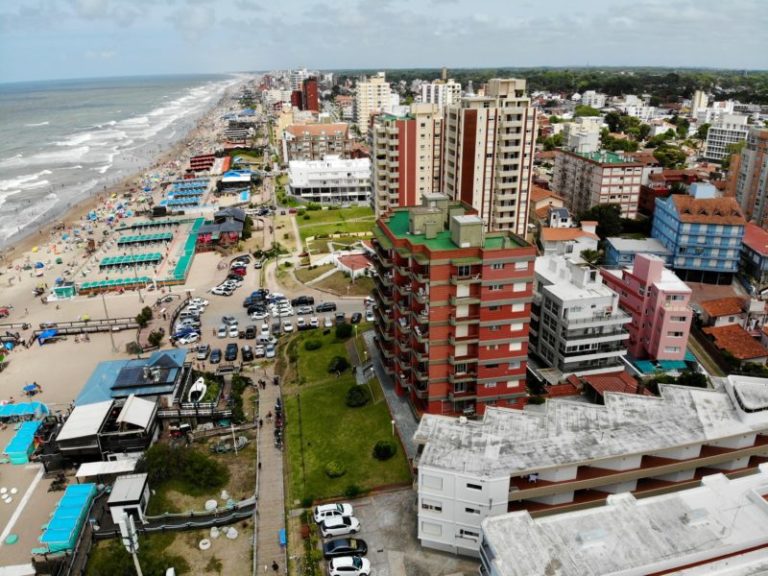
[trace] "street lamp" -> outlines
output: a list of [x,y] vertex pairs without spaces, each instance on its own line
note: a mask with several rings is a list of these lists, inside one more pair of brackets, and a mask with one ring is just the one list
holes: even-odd
[[395,435],[395,426],[396,422],[393,418],[391,421],[392,436],[394,437]]

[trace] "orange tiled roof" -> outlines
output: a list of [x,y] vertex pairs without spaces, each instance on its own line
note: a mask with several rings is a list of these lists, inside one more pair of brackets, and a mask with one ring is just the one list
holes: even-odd
[[329,124],[297,124],[291,125],[285,128],[285,131],[296,137],[302,137],[306,135],[313,136],[323,136],[336,135],[341,133],[346,137],[348,133],[348,124],[344,123],[333,123]]
[[530,201],[537,202],[545,200],[549,198],[554,198],[559,200],[563,200],[563,198],[554,192],[534,185],[530,194]]
[[752,223],[746,224],[743,240],[743,244],[759,254],[763,256],[768,256],[768,231]]
[[579,228],[541,228],[541,238],[543,242],[565,241],[574,240],[585,237],[592,238],[596,240],[599,239],[597,235],[590,232],[586,232]]
[[548,205],[535,210],[535,214],[537,219],[542,220],[544,220],[548,218],[549,214],[549,210],[550,206]]
[[743,312],[744,303],[744,299],[739,297],[726,297],[724,298],[714,299],[706,301],[700,303],[701,308],[711,317],[716,317],[732,315],[736,315]]
[[[583,376],[582,378],[587,385],[593,389],[598,395],[602,396],[607,392],[620,392],[634,394],[638,394],[638,384],[636,380],[624,370],[620,372]],[[641,394],[651,396],[652,394],[649,390],[644,388]]]
[[719,349],[727,351],[739,360],[746,360],[758,358],[768,357],[768,350],[764,347],[743,328],[738,325],[729,325],[720,327],[709,327],[702,329],[706,334],[711,335],[714,339],[715,344]]
[[672,200],[677,210],[681,222],[692,223],[704,223],[738,225],[745,225],[746,221],[736,200],[730,197],[725,198],[699,199],[686,195],[672,195]]

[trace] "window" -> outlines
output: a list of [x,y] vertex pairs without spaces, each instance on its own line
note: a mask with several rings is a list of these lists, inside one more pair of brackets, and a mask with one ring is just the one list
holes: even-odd
[[501,307],[497,305],[493,305],[495,306],[489,306],[489,311],[498,311]]
[[527,286],[525,282],[515,282],[513,286],[513,290],[514,292],[518,292],[525,291]]
[[523,312],[525,309],[525,304],[523,303],[516,303],[512,305],[512,307],[511,311],[514,312]]
[[687,321],[687,317],[685,316],[671,316],[671,321],[674,322],[685,322]]
[[501,291],[503,287],[501,284],[493,284],[488,286],[489,291],[493,292],[497,291]]
[[502,263],[495,263],[491,265],[492,270],[500,270],[504,269],[504,264]]
[[683,332],[681,331],[669,331],[668,334],[669,337],[676,338],[682,338],[683,336]]
[[493,364],[487,364],[485,368],[492,369],[498,368],[499,364],[497,363],[491,363]]
[[508,369],[511,370],[515,370],[519,369],[521,365],[521,361],[510,361],[508,364]]
[[527,261],[517,261],[519,262],[515,262],[515,269],[516,271],[520,271],[527,270],[529,267],[529,262]]
[[474,540],[479,540],[479,532],[474,531],[465,529],[460,529],[458,534],[459,538]]
[[442,525],[430,522],[421,522],[421,530],[423,534],[435,536],[442,536]]
[[465,512],[469,514],[474,514],[478,515],[480,514],[480,510],[478,509],[467,507],[465,507]]
[[471,272],[471,267],[468,265],[461,265],[457,267],[457,275],[460,276],[469,276]]
[[509,350],[512,351],[518,351],[522,350],[522,343],[520,342],[511,342],[509,346]]
[[483,490],[482,485],[471,483],[467,483],[466,486],[468,489],[477,490]]
[[522,322],[517,322],[510,324],[510,331],[514,332],[518,332],[524,329],[524,323]]
[[496,388],[497,384],[497,382],[487,382],[483,384],[483,387],[486,389],[492,389]]
[[500,325],[492,325],[488,327],[489,331],[499,331],[500,329]]
[[428,510],[436,512],[442,512],[442,503],[435,501],[425,499],[422,500],[421,509]]
[[497,344],[487,345],[487,350],[492,351],[498,350],[499,349],[499,345]]
[[518,380],[511,380],[507,382],[507,388],[518,388],[520,385],[520,381]]
[[680,352],[680,347],[678,346],[668,346],[663,349],[667,353],[676,353]]

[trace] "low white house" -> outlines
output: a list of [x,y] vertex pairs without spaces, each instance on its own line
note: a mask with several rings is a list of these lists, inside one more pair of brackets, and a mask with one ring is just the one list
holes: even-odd
[[117,524],[122,518],[125,513],[134,517],[137,522],[144,522],[144,516],[149,499],[150,493],[148,482],[148,475],[144,473],[142,474],[133,474],[118,477],[113,486],[107,503],[113,520]]
[[371,164],[369,158],[355,159],[342,159],[338,156],[329,155],[320,160],[298,161],[289,162],[289,179],[290,194],[299,198],[312,202],[338,204],[355,204],[366,205],[370,204],[371,190]]

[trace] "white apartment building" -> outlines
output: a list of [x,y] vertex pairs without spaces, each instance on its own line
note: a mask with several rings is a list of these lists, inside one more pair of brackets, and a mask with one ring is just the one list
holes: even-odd
[[571,122],[563,123],[563,139],[564,147],[573,152],[582,153],[590,153],[597,152],[600,148],[600,139],[602,126],[603,122],[602,117],[577,117]]
[[700,90],[696,90],[693,95],[691,102],[691,115],[695,116],[699,110],[705,110],[708,106],[709,100],[708,95],[704,92]]
[[615,152],[601,151],[580,154],[559,149],[556,156],[553,177],[553,190],[564,198],[569,209],[577,215],[596,205],[603,204],[614,204],[620,207],[622,217],[634,219],[637,214],[637,208],[643,175],[643,165]]
[[305,68],[297,70],[291,70],[289,75],[289,79],[290,85],[292,91],[302,90],[303,85],[303,81],[311,76],[316,75],[310,72]]
[[526,82],[521,79],[490,79],[482,96],[465,96],[460,103],[445,107],[445,115],[442,186],[445,193],[454,200],[461,200],[471,205],[484,220],[488,230],[508,230],[525,237],[528,221],[528,194],[532,187],[532,165],[536,138],[535,121],[536,115],[525,92]]
[[746,145],[741,153],[737,168],[731,176],[736,199],[739,203],[747,220],[754,221],[764,228],[768,225],[768,127],[764,128],[754,126],[749,129]]
[[439,80],[429,83],[422,84],[420,88],[421,92],[421,103],[436,104],[440,109],[450,105],[457,104],[461,97],[461,85],[452,79],[445,82]]
[[[623,370],[622,356],[626,355],[629,332],[623,327],[631,321],[631,317],[620,309],[618,294],[604,284],[598,270],[572,258],[561,255],[546,255],[536,259],[535,268],[534,298],[530,334],[529,351],[534,352],[556,375],[552,381],[559,381],[573,374],[577,376],[614,372]],[[589,241],[591,236],[582,233],[576,240]]]
[[421,205],[422,194],[440,192],[441,143],[443,120],[437,104],[412,104],[409,114],[402,116],[383,114],[376,117],[373,127],[371,150],[373,165],[373,203],[377,217],[397,207]]
[[526,576],[552,573],[561,576],[607,575],[620,576],[645,576],[671,573],[690,576],[719,575],[742,576],[768,573],[768,507],[764,504],[768,495],[768,465],[762,464],[758,473],[732,480],[721,474],[706,475],[701,481],[701,486],[673,493],[639,499],[627,493],[609,496],[606,506],[535,518],[525,511],[487,519],[482,523],[481,576]]
[[749,128],[747,123],[748,117],[744,115],[732,114],[723,114],[710,128],[707,135],[703,157],[709,160],[722,161],[728,154],[728,146],[746,141]]
[[581,104],[597,109],[601,109],[606,106],[607,98],[606,94],[600,93],[593,90],[588,90],[583,93],[581,97]]
[[369,127],[369,121],[372,114],[381,112],[390,109],[393,104],[392,94],[390,86],[386,81],[385,72],[380,72],[375,76],[368,79],[359,81],[356,86],[355,105],[355,120],[359,129],[362,134],[367,134]]
[[[488,407],[480,421],[424,414],[414,437],[419,446],[416,460],[418,501],[417,534],[423,546],[477,557],[481,542],[481,525],[486,518],[528,509],[542,515],[553,511],[564,512],[604,501],[609,495],[627,492],[643,496],[698,486],[700,477],[714,469],[737,476],[756,469],[768,453],[768,379],[729,376],[722,389],[716,390],[660,384],[660,397],[606,391],[603,405],[561,399],[548,401],[542,409],[528,410]],[[518,541],[532,557],[539,552],[533,539],[527,537]],[[704,520],[703,514],[691,514],[688,522],[695,525]],[[605,574],[593,566],[591,571],[573,574]],[[547,571],[531,570],[520,574],[543,574]],[[584,538],[589,540],[590,532],[585,525]],[[623,531],[622,537],[631,538],[631,534]],[[767,508],[761,497],[759,506]],[[701,542],[710,541],[702,534]]]
[[336,204],[370,204],[371,184],[371,166],[369,158],[355,159],[342,159],[337,156],[326,156],[323,160],[301,161],[289,161],[289,186],[291,194],[306,201]]

